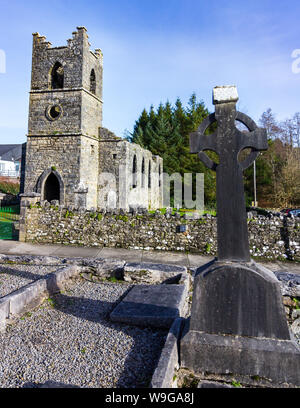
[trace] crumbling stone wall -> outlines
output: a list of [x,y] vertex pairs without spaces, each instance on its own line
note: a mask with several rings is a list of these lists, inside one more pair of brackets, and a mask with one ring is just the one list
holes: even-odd
[[[38,204],[26,209],[26,223],[25,240],[29,242],[72,245],[119,247],[118,248],[175,251],[186,251],[215,256],[217,249],[217,228],[216,217],[206,216],[189,219],[177,213],[173,215],[168,213],[162,214],[159,210],[152,214],[144,210],[142,214],[117,212],[111,213],[87,211],[79,211],[74,209],[50,206],[47,202],[43,208]],[[282,217],[274,217],[256,216],[248,219],[249,236],[251,255],[258,258],[286,260],[287,259],[300,261],[300,219],[290,219]],[[186,232],[179,232],[179,226],[185,226]]]
[[[130,206],[138,206],[150,209],[161,208],[163,195],[162,190],[163,183],[159,181],[159,166],[160,168],[162,177],[163,161],[161,157],[153,155],[150,151],[143,148],[137,144],[131,143],[116,136],[106,128],[100,128],[99,159],[100,174],[99,181],[98,208],[108,208],[108,196],[109,190],[114,190],[117,196],[116,207],[128,210]],[[133,188],[133,166],[134,156],[136,159],[136,184]],[[102,173],[107,172],[115,177],[110,183],[109,176],[105,177]],[[151,185],[149,188],[149,162],[151,173]],[[142,172],[142,164],[144,161],[144,172]],[[120,184],[124,187],[120,190]]]

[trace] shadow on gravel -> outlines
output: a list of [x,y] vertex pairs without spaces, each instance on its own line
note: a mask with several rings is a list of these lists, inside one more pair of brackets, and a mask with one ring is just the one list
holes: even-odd
[[109,320],[109,316],[112,311],[117,305],[127,294],[131,289],[131,285],[116,302],[101,301],[88,298],[74,297],[60,293],[57,287],[57,293],[51,296],[53,308],[67,314],[72,315],[78,318],[98,323],[105,327],[114,329],[122,332],[133,339],[133,346],[125,361],[123,370],[115,387],[120,388],[144,388],[148,387],[160,356],[168,331],[159,329],[145,328],[118,323],[113,322]]
[[[50,275],[50,271],[49,274],[38,274],[26,271],[18,270],[20,269],[15,269],[8,264],[1,264],[0,267],[0,274],[5,274],[15,276],[17,276],[21,278],[27,279],[31,282],[36,280],[39,279],[45,278],[46,276]],[[40,267],[45,266],[49,267],[49,265],[29,265],[32,266],[38,266]]]
[[47,381],[44,383],[38,383],[28,382],[24,384],[22,388],[81,388],[75,385],[67,384],[66,384],[58,382],[52,381]]

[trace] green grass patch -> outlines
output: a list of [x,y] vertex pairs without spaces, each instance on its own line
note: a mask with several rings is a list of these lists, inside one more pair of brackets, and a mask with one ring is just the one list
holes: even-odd
[[120,215],[116,216],[117,221],[118,220],[122,220],[124,222],[128,222],[128,216],[124,215]]
[[53,308],[55,308],[56,305],[54,299],[50,297],[46,299],[49,306]]
[[231,384],[235,387],[242,387],[241,383],[237,381],[232,381],[232,383]]

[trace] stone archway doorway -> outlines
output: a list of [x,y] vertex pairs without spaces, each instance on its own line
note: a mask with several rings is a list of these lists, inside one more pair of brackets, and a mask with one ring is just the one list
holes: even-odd
[[55,174],[52,171],[47,178],[44,185],[43,198],[45,200],[49,202],[53,201],[51,200],[56,200],[60,201],[60,184],[58,179]]

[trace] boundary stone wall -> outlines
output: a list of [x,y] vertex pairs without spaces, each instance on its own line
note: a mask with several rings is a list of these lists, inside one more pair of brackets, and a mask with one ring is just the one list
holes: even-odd
[[[162,214],[158,209],[155,213],[146,211],[140,214],[135,211],[128,213],[116,211],[111,213],[79,210],[50,205],[47,201],[42,208],[38,203],[25,208],[25,224],[23,220],[24,241],[36,243],[51,244],[59,244],[79,246],[102,247],[154,250],[192,252],[207,255],[215,256],[217,249],[217,218],[210,216],[196,216],[191,219],[178,213],[172,214],[168,213]],[[248,218],[248,229],[251,255],[257,258],[300,261],[300,218],[290,218],[283,216],[269,216],[256,215]]]

